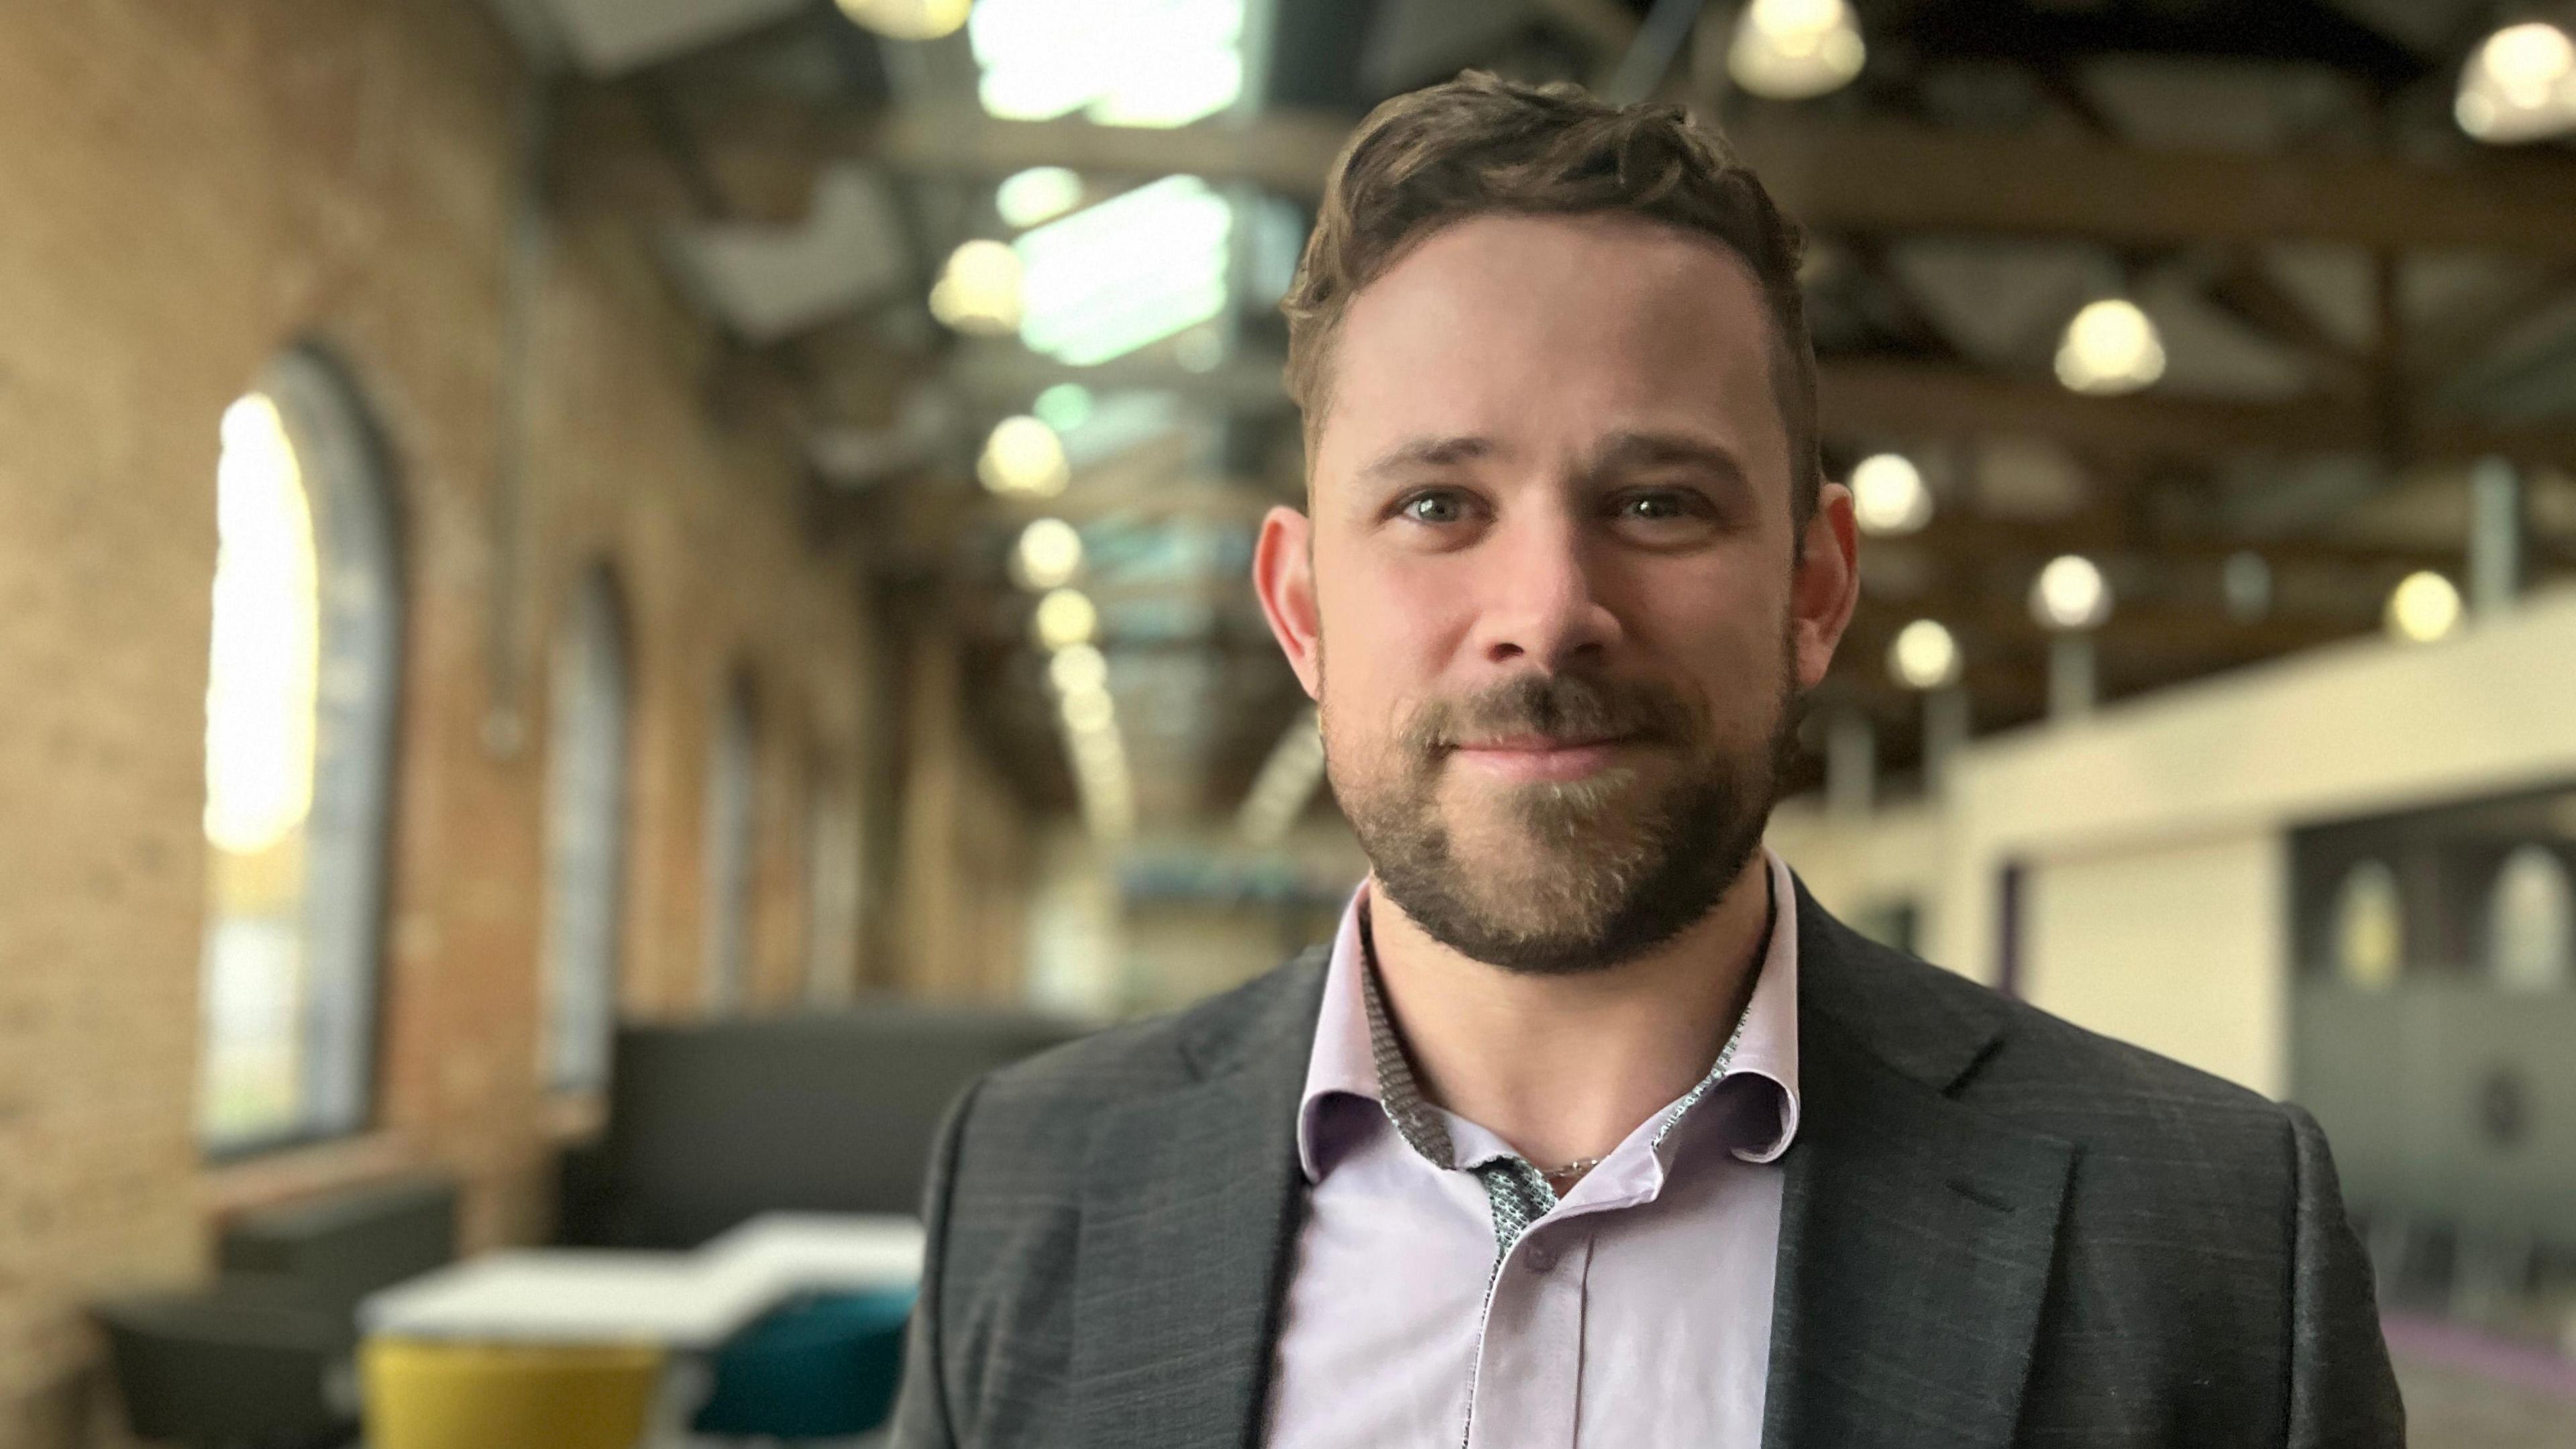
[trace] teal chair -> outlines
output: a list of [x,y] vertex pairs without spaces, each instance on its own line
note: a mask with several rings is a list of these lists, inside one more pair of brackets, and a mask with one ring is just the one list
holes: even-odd
[[917,1293],[908,1289],[895,1292],[823,1295],[797,1300],[771,1313],[728,1341],[714,1356],[711,1394],[694,1419],[693,1430],[703,1435],[791,1440],[833,1438],[865,1433],[882,1425],[889,1415],[899,1379],[903,1332]]

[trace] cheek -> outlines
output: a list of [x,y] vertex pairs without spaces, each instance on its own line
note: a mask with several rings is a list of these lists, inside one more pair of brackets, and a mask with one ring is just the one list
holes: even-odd
[[1326,666],[1326,688],[1371,695],[1425,688],[1438,675],[1473,619],[1467,590],[1425,561],[1400,558],[1369,558],[1326,572],[1319,558],[1318,602]]
[[1758,704],[1767,709],[1789,664],[1788,607],[1784,589],[1732,571],[1725,574],[1674,577],[1639,592],[1630,632],[1656,662],[1689,676],[1721,727],[1746,716]]
[[1322,632],[1320,712],[1335,768],[1345,781],[1379,780],[1403,768],[1399,740],[1423,703],[1439,694],[1444,668],[1461,630],[1458,591],[1424,587],[1419,571],[1377,564],[1326,583],[1318,593]]

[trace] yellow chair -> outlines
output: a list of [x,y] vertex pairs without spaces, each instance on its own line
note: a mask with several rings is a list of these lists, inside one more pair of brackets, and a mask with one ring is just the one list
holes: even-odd
[[378,1338],[361,1349],[365,1431],[370,1449],[633,1449],[643,1435],[653,1407],[665,1355],[658,1349],[620,1346],[577,1347],[517,1346]]

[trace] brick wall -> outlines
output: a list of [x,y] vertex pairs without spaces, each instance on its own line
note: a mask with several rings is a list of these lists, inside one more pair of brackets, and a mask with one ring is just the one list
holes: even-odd
[[[636,685],[625,993],[631,1011],[684,1014],[699,1004],[702,805],[713,707],[730,669],[749,670],[768,726],[754,1000],[792,996],[804,950],[794,805],[810,768],[868,771],[882,709],[864,682],[877,670],[855,565],[809,545],[797,526],[796,474],[757,403],[713,396],[722,358],[658,280],[632,221],[598,213],[561,218],[531,310],[529,451],[517,554],[495,549],[502,304],[516,61],[482,7],[463,0],[90,0],[0,8],[0,576],[0,1310],[0,1449],[113,1441],[81,1302],[201,1273],[213,1219],[229,1207],[424,1162],[447,1163],[470,1182],[468,1236],[482,1244],[541,1229],[552,1135],[580,1112],[536,1090],[546,643],[583,567],[607,558],[626,592]],[[199,823],[217,418],[275,352],[305,336],[326,340],[348,364],[394,454],[407,544],[407,632],[376,1129],[358,1139],[207,1170],[190,1134],[205,866]],[[493,747],[492,601],[516,580],[524,660],[498,677],[527,711],[519,749]]]

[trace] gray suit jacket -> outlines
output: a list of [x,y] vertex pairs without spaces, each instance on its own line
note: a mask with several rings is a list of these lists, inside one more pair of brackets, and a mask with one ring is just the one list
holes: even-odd
[[[1768,1449],[1856,1446],[2399,1446],[2404,1430],[2365,1262],[2349,1227],[2324,1141],[2306,1114],[2070,1025],[1855,935],[1799,889],[1802,1129],[1787,1156],[1764,1436]],[[1313,954],[1183,1014],[1111,1030],[986,1077],[959,1100],[937,1146],[925,1211],[931,1245],[893,1433],[900,1447],[1155,1449],[1257,1443],[1303,1195],[1292,1134],[1319,1004],[1323,960]]]

